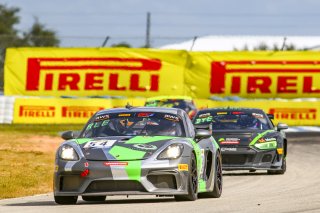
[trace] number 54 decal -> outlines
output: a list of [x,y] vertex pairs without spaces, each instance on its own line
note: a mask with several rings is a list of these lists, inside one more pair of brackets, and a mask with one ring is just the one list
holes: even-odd
[[107,148],[112,147],[112,145],[117,141],[115,140],[100,140],[98,141],[91,141],[85,144],[84,148],[86,149],[89,148]]

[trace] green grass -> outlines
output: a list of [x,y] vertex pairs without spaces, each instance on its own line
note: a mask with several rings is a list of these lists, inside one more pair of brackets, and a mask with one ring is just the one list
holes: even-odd
[[6,132],[9,134],[13,132],[16,133],[22,134],[27,133],[31,133],[35,134],[40,135],[59,136],[59,132],[70,130],[81,130],[84,125],[82,124],[1,124],[0,127],[0,132]]
[[24,151],[0,150],[0,156],[4,156],[0,160],[1,165],[0,178],[0,199],[17,197],[37,194],[51,191],[52,186],[53,164],[53,155],[48,154],[36,151]]
[[54,160],[56,149],[63,140],[58,136],[60,132],[68,130],[80,130],[83,125],[31,125],[14,124],[10,125],[0,125],[0,199],[11,198],[45,193],[52,192],[54,165]]

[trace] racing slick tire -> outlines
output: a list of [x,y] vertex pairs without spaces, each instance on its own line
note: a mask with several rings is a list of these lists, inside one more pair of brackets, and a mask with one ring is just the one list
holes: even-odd
[[281,169],[279,170],[269,170],[267,171],[269,175],[270,174],[284,174],[286,171],[286,159],[283,159]]
[[82,199],[85,201],[90,201],[88,202],[93,201],[91,202],[105,201],[106,197],[107,196],[82,196]]
[[214,183],[214,188],[212,192],[208,192],[199,194],[199,197],[204,198],[218,198],[221,196],[222,192],[223,181],[222,170],[222,159],[221,154],[216,160],[215,170]]
[[54,199],[57,204],[65,205],[69,205],[76,204],[77,200],[78,200],[78,196],[54,196]]
[[186,195],[176,195],[174,196],[176,201],[192,201],[196,200],[198,196],[197,191],[198,193],[198,174],[196,160],[194,153],[191,153],[190,164],[189,163],[190,168],[188,178],[188,194]]

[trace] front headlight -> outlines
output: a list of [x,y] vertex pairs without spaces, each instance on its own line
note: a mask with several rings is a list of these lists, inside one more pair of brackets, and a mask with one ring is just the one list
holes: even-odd
[[60,158],[64,160],[75,161],[79,160],[79,156],[78,155],[72,146],[68,145],[63,145],[60,149],[59,154]]
[[160,153],[157,159],[161,160],[170,159],[175,159],[180,157],[183,151],[183,145],[181,144],[172,144],[170,145],[164,150]]
[[268,149],[273,149],[277,148],[277,141],[271,141],[267,142],[259,142],[254,144],[254,146],[258,148],[259,149],[263,149],[261,150]]

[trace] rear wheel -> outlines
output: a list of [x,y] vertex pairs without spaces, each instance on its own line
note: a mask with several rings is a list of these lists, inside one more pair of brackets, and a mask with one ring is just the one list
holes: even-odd
[[269,170],[267,171],[269,175],[270,174],[284,174],[286,171],[286,160],[285,157],[282,161],[282,165],[280,170]]
[[198,176],[196,160],[194,153],[193,154],[192,152],[189,167],[190,165],[188,180],[188,195],[176,195],[174,196],[176,201],[193,201],[197,199],[198,183]]
[[199,194],[202,198],[218,198],[221,196],[222,192],[223,181],[222,172],[221,154],[218,158],[217,156],[215,167],[214,185],[214,188],[212,192],[208,192]]
[[78,200],[78,196],[54,196],[54,199],[57,204],[67,205],[76,204],[77,200]]
[[85,201],[105,201],[106,197],[107,196],[82,196],[82,199]]

